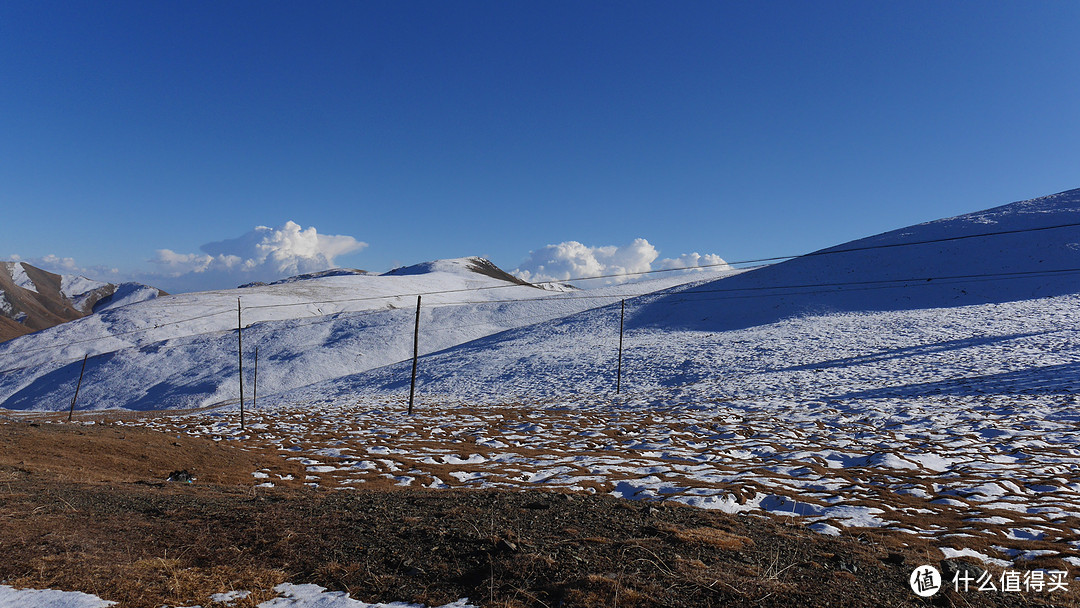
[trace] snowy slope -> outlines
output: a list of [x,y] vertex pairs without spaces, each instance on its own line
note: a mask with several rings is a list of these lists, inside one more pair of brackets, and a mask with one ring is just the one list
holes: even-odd
[[[808,351],[813,358],[842,352],[863,357],[867,345],[881,342],[876,328],[805,342],[775,339],[780,329],[811,315],[869,311],[928,314],[952,328],[942,340],[964,342],[984,330],[1009,302],[1041,301],[1050,308],[1034,316],[1053,318],[1073,300],[1050,298],[1077,292],[1080,249],[1080,189],[904,229],[839,246],[776,265],[673,288],[700,275],[673,277],[595,290],[554,293],[523,284],[477,257],[439,261],[396,270],[381,276],[350,272],[238,289],[167,297],[116,308],[0,347],[0,403],[11,409],[63,409],[68,404],[83,355],[91,355],[80,400],[84,407],[173,408],[209,405],[237,400],[238,368],[236,349],[237,297],[241,301],[248,386],[253,383],[253,349],[259,350],[259,394],[266,395],[312,386],[292,397],[400,392],[409,378],[404,361],[410,358],[416,294],[425,293],[421,325],[421,354],[433,353],[420,368],[426,392],[483,398],[512,394],[532,397],[606,391],[612,383],[618,323],[617,299],[647,293],[627,303],[627,387],[633,390],[674,386],[732,374],[733,357],[742,363],[736,374],[760,375],[763,365],[780,368]],[[915,338],[897,348],[925,348]],[[850,378],[853,391],[864,385],[859,378]],[[950,313],[981,305],[977,312]],[[976,373],[978,361],[961,373]]]
[[268,394],[387,365],[410,357],[417,294],[424,294],[421,324],[425,329],[421,352],[431,352],[525,324],[564,316],[630,295],[648,292],[695,278],[683,276],[585,292],[553,293],[501,277],[485,260],[468,258],[442,261],[381,276],[350,273],[229,290],[168,296],[112,309],[0,346],[0,405],[12,409],[64,409],[70,401],[83,356],[90,355],[78,402],[91,409],[121,407],[139,409],[194,407],[238,399],[238,364],[236,352],[237,299],[240,300],[249,385],[255,382],[253,352],[258,348],[260,363],[258,379],[259,394]]
[[27,265],[20,262],[5,263],[10,274],[12,282],[16,285],[22,288],[33,292],[37,292],[37,288],[35,284],[30,278],[27,273]]
[[159,297],[163,294],[159,289],[139,283],[131,282],[126,282],[114,286],[111,294],[99,300],[92,305],[93,312],[98,312],[145,301]]
[[839,245],[746,274],[698,287],[678,296],[658,299],[636,311],[631,325],[719,330],[751,327],[797,315],[866,310],[905,310],[1012,301],[1080,292],[1080,188],[957,217],[930,222]]

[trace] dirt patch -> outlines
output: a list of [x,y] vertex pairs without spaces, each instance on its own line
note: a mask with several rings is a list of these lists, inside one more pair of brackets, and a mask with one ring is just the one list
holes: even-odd
[[41,422],[0,422],[0,475],[30,474],[39,479],[83,483],[164,483],[174,471],[188,471],[200,482],[222,485],[252,485],[252,471],[272,467],[281,473],[301,477],[303,469],[296,464],[284,462],[272,452],[242,449],[230,443],[180,434],[166,434],[116,422],[90,425]]

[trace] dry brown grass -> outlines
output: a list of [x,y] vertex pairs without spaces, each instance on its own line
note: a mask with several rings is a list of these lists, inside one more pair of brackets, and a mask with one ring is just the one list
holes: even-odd
[[682,542],[703,544],[720,549],[736,551],[754,544],[752,539],[722,529],[709,527],[682,528],[668,525],[658,527],[662,532],[669,533]]
[[54,480],[78,483],[131,483],[164,482],[172,471],[187,470],[196,475],[199,482],[230,486],[252,486],[252,471],[267,468],[302,479],[304,469],[295,463],[286,461],[273,452],[262,450],[241,450],[230,443],[183,435],[169,435],[129,425],[107,424],[84,425],[43,422],[19,423],[0,423],[0,477],[28,473]]
[[237,608],[254,608],[259,603],[277,597],[271,588],[287,580],[288,576],[284,571],[226,566],[201,567],[186,565],[183,560],[170,558],[147,558],[128,563],[88,564],[84,566],[85,570],[71,571],[71,556],[51,556],[40,559],[36,573],[11,580],[8,584],[17,588],[31,588],[78,589],[117,601],[121,607],[128,606],[193,605],[198,602],[205,603],[212,594],[236,590],[252,591],[248,597],[236,600],[233,606]]

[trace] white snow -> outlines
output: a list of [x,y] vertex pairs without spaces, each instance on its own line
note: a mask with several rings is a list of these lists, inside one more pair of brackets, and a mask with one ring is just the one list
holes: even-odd
[[158,289],[138,283],[127,282],[117,285],[113,294],[105,301],[94,305],[94,312],[100,312],[146,301],[159,297],[160,293]]
[[96,290],[107,287],[108,283],[98,281],[75,275],[61,275],[61,294],[66,298],[72,302],[72,306],[78,310],[89,312],[87,309],[88,299],[93,295]]
[[671,277],[584,292],[557,293],[498,280],[469,270],[470,259],[433,262],[425,274],[419,266],[405,275],[339,275],[233,290],[167,296],[115,307],[110,304],[94,315],[0,344],[0,406],[10,409],[62,409],[70,400],[66,384],[54,380],[78,373],[84,355],[90,355],[79,400],[87,408],[169,409],[206,406],[237,400],[238,368],[236,352],[237,298],[241,299],[247,369],[254,369],[254,348],[259,350],[260,365],[258,381],[260,396],[387,365],[411,357],[416,294],[423,294],[421,353],[434,352],[504,330],[558,318],[627,297],[688,281],[690,277]]
[[6,263],[10,275],[14,284],[20,287],[36,293],[38,291],[36,286],[27,274],[23,262],[10,262]]
[[[424,608],[420,605],[398,602],[371,604],[351,599],[345,592],[328,592],[322,587],[312,584],[303,584],[299,585],[284,583],[273,588],[282,596],[259,604],[257,608]],[[445,605],[439,608],[475,608],[466,598]]]
[[250,591],[234,591],[212,594],[209,599],[213,602],[218,603],[223,603],[227,605],[230,605],[238,599],[243,599],[250,595]]
[[101,608],[115,604],[116,602],[102,600],[96,596],[79,592],[68,592],[56,590],[16,589],[6,585],[0,585],[0,608]]
[[1001,567],[1011,567],[1013,562],[992,557],[980,552],[969,548],[957,549],[949,547],[941,547],[940,550],[944,554],[946,559],[951,559],[959,557],[972,557],[989,564]]

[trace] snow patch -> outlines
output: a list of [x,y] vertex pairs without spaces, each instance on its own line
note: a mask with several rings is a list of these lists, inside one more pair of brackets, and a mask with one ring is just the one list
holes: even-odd
[[973,549],[967,548],[958,549],[947,547],[940,548],[946,559],[951,559],[959,557],[972,557],[989,564],[998,566],[1003,568],[1013,566],[1011,561],[994,558]]
[[96,596],[80,592],[71,592],[47,589],[43,590],[33,589],[18,589],[5,585],[0,585],[0,607],[5,608],[103,608],[117,603],[104,600]]
[[12,263],[8,263],[8,268],[14,284],[30,291],[37,293],[38,291],[36,286],[27,274],[23,262],[16,262]]
[[[303,584],[299,585],[284,583],[273,588],[282,596],[259,604],[257,608],[425,608],[421,605],[400,602],[382,603],[372,604],[352,599],[344,592],[331,592],[322,587],[312,584]],[[477,608],[464,599],[444,605],[439,608]]]

